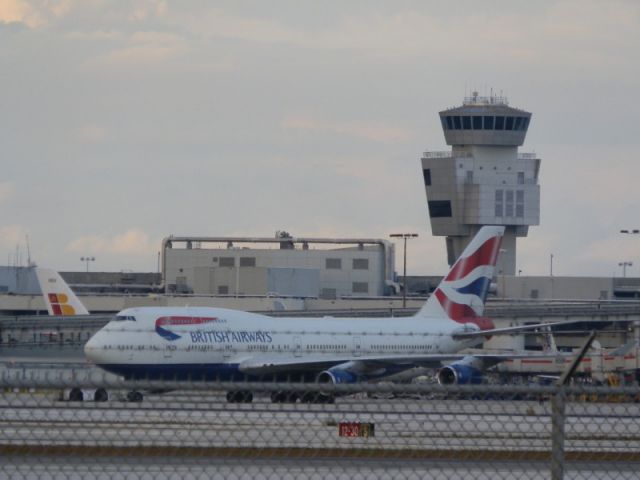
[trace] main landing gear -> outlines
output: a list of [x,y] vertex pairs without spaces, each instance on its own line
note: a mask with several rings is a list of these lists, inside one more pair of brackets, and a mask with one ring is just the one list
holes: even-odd
[[253,394],[249,391],[228,391],[226,397],[227,401],[230,403],[251,403],[253,399]]
[[335,396],[325,394],[318,392],[305,392],[301,394],[298,392],[276,391],[271,394],[271,401],[274,403],[296,403],[299,399],[301,403],[316,403],[329,404],[335,402]]

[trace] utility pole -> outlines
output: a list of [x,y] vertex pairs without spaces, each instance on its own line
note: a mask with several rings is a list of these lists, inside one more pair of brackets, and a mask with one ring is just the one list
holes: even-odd
[[404,240],[403,255],[404,260],[403,261],[403,308],[406,308],[406,298],[407,284],[406,280],[407,256],[407,239],[414,238],[418,237],[418,234],[412,233],[400,233],[398,234],[390,234],[390,238],[401,238]]

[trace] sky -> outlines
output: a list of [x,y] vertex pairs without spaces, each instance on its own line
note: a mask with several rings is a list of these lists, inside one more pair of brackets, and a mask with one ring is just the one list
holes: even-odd
[[640,277],[640,235],[621,235],[619,229],[640,227],[640,130],[637,111],[640,104],[640,4],[637,0],[479,1],[212,1],[0,0],[0,264],[26,263],[28,235],[30,257],[40,265],[65,271],[84,270],[81,257],[94,256],[91,271],[156,271],[161,239],[169,235],[270,236],[283,229],[296,236],[385,237],[394,232],[415,232],[421,236],[409,243],[408,274],[442,274],[447,270],[444,238],[431,236],[420,161],[423,150],[447,150],[437,112],[460,104],[470,90],[504,92],[512,106],[534,112],[522,152],[536,152],[541,159],[541,225],[530,228],[528,238],[518,240],[518,268],[525,275],[548,275],[550,254],[554,255],[554,275],[620,276],[619,262],[633,261],[626,274]]

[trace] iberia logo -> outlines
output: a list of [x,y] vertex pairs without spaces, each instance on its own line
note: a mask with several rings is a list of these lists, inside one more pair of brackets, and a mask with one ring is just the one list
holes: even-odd
[[54,315],[66,315],[70,316],[76,314],[74,307],[68,304],[68,295],[61,293],[49,293],[48,296]]
[[182,337],[181,336],[163,327],[179,326],[200,325],[217,321],[218,319],[214,317],[199,317],[177,316],[168,316],[166,317],[159,317],[155,323],[155,329],[157,334],[169,341],[174,341]]

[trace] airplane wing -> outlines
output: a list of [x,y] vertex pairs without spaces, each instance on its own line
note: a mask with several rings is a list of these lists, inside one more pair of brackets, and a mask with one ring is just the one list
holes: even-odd
[[358,370],[364,373],[380,369],[406,369],[417,367],[440,368],[446,362],[459,361],[469,357],[481,359],[487,367],[506,360],[524,358],[554,358],[558,357],[558,352],[546,353],[516,351],[493,351],[483,352],[480,348],[472,351],[464,351],[452,354],[396,355],[386,355],[382,356],[370,355],[352,355],[337,357],[331,360],[317,357],[292,358],[273,361],[273,357],[251,357],[240,362],[239,367],[240,371],[247,374],[257,375],[287,372],[297,372],[304,371],[317,372],[341,365],[350,364],[350,370]]
[[567,325],[584,322],[586,320],[568,320],[570,321],[556,322],[542,323],[527,325],[513,327],[497,328],[486,330],[461,331],[452,335],[453,338],[457,340],[469,339],[479,337],[485,337],[497,335],[506,335],[552,327],[562,326]]
[[368,356],[364,355],[358,356],[353,355],[337,357],[328,361],[326,357],[320,358],[309,357],[285,359],[274,361],[272,357],[268,358],[253,357],[240,362],[239,367],[241,372],[249,374],[266,374],[284,372],[315,371],[319,372],[332,367],[348,363],[356,364],[367,369],[404,365],[408,368],[418,365],[423,366],[432,365],[436,367],[441,366],[441,362],[455,360],[465,356],[458,354],[439,355],[432,354],[411,356],[406,355]]

